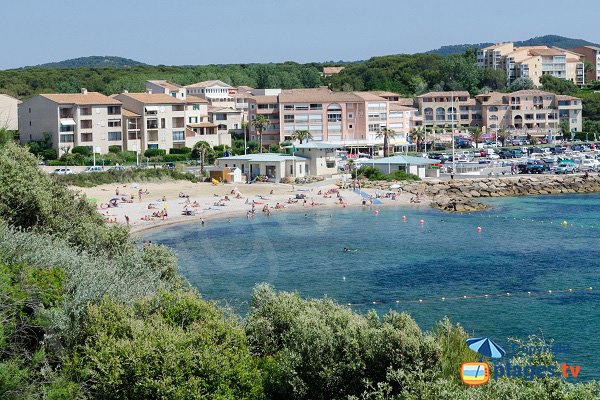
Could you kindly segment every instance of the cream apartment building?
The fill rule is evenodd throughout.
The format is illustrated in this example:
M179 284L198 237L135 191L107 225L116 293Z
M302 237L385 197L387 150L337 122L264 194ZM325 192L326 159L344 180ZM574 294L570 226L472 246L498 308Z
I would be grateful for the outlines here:
M524 136L528 135L540 137L559 135L560 122L567 122L571 131L582 131L582 104L581 99L570 96L556 95L552 93L539 90L522 90L510 93L502 93L494 92L476 96L477 101L480 106L483 119L483 125L486 130L492 132L502 129L507 129L513 132L515 136Z
M475 99L471 98L469 92L465 91L456 91L454 92L431 92L421 95L416 98L419 111L422 117L422 124L425 128L434 127L450 127L454 124L455 127L462 126L482 126L481 110Z
M517 47L511 42L500 43L478 50L477 55L478 66L482 67L506 70L509 84L516 79L523 77L531 79L536 86L540 85L540 76L549 75L562 79L569 80L580 86L585 83L584 66L582 55L572 51L555 47L539 46L531 46Z
M0 93L0 128L5 128L12 131L18 131L18 106L21 102L21 101L8 95Z
M122 115L121 102L115 99L97 92L89 92L83 88L79 94L42 94L29 99L19 105L19 121L20 139L23 144L33 140L41 140L46 132L51 133L53 146L60 156L69 151L76 146L86 146L92 151L99 149L100 153L107 153L110 146L123 146Z
M125 110L124 116L126 128L126 149L132 151L138 150L143 152L147 149L161 149L168 150L172 148L192 147L199 141L206 141L213 146L222 144L231 145L231 137L228 133L220 134L216 131L216 125L208 121L208 105L205 99L187 95L184 100L165 93L154 93L150 89L144 93L131 93L125 92L113 97L122 103Z

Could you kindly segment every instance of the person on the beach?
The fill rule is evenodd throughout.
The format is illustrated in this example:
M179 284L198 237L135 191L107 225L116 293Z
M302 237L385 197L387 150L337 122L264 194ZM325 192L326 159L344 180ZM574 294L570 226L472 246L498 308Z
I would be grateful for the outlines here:
M141 187L138 191L138 195L139 201L142 201L142 192L143 194Z
M115 190L115 195L118 196L119 196L119 190L118 186Z
M130 226L130 220L129 216L126 215L124 216L126 221L127 226Z
M162 199L163 202L167 201L166 200L166 196L163 196Z
M201 218L201 226L204 227L205 223L205 219L203 218Z

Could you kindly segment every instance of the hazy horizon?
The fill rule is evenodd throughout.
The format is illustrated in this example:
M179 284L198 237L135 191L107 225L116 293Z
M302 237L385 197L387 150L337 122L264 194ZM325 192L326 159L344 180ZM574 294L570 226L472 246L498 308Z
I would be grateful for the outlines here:
M458 6L432 0L424 0L416 4L390 0L369 4L356 0L320 2L313 0L298 2L258 0L251 4L238 0L219 2L175 0L168 3L157 0L140 2L110 0L94 3L66 0L60 8L55 3L35 0L26 3L10 0L2 7L8 17L0 28L0 34L7 39L3 44L4 56L0 61L0 69L18 68L88 56L120 56L153 65L185 65L298 62L356 61L382 55L424 52L448 45L521 40L552 34L600 43L600 26L595 19L600 13L600 3L592 0L583 0L576 3L577 23L567 24L559 0L533 1L527 2L508 0L492 14L484 3L466 0Z

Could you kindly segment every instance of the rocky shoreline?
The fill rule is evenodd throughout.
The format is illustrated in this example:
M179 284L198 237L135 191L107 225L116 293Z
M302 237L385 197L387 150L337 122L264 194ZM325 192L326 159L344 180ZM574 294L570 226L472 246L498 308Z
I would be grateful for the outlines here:
M489 206L477 200L481 198L555 194L600 192L600 174L596 174L586 177L579 175L563 175L515 176L492 178L445 180L433 180L414 182L399 182L404 192L426 196L432 200L432 207L451 212L468 212L485 210ZM374 183L373 187L380 186ZM386 182L387 188L390 184Z

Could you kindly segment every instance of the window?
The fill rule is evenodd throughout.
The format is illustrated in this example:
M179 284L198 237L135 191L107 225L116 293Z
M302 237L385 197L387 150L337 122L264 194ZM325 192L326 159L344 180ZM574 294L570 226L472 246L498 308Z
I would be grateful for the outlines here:
M192 106L192 110L200 110L200 105L198 104L193 104Z
M189 124L198 123L198 117L188 117L188 122Z
M92 111L91 107L82 107L84 108L80 108L80 115L85 116L87 116L92 115Z
M111 141L118 141L122 140L122 132L114 131L116 132L108 132L108 140Z
M185 140L184 131L173 131L172 135L173 139L173 141L183 141Z
M353 119L353 113L348 113L348 119Z
M227 130L227 125L223 124L219 124L217 128L219 130Z
M72 134L61 134L60 137L60 142L63 143L70 143L74 142L74 135Z
M380 124L369 124L368 126L369 132L378 132L380 129Z
M121 125L121 120L109 120L108 123L108 127L120 127Z
M161 123L161 129L165 129L166 127L166 119L164 118L162 118L160 119Z
M498 111L498 107L494 106L493 106L489 108L489 112L496 112Z
M110 115L116 115L121 114L121 107L119 106L108 106L107 108L109 116Z
M341 112L332 112L334 113L329 113L327 114L328 118L328 122L340 122L342 121L342 117Z
M93 138L92 133L82 133L81 136L81 141L84 142L89 142L93 141Z
M310 110L322 110L322 104L310 104Z
M294 115L292 114L285 114L284 117L284 122L289 123L293 123L294 121Z
M227 114L223 113L219 113L221 114L216 114L215 117L216 120L221 121L227 120Z
M155 119L149 119L145 122L147 122L147 129L157 129L158 127L158 121Z
M91 129L92 127L92 120L80 120L80 125L81 129Z
M284 110L293 110L294 108L294 106L290 104L285 104L284 106Z
M148 144L148 149L158 149L158 144Z
M295 106L295 110L308 110L309 108L308 104L299 104Z
M348 126L349 129L352 129L353 127L352 123L351 125L350 123Z

